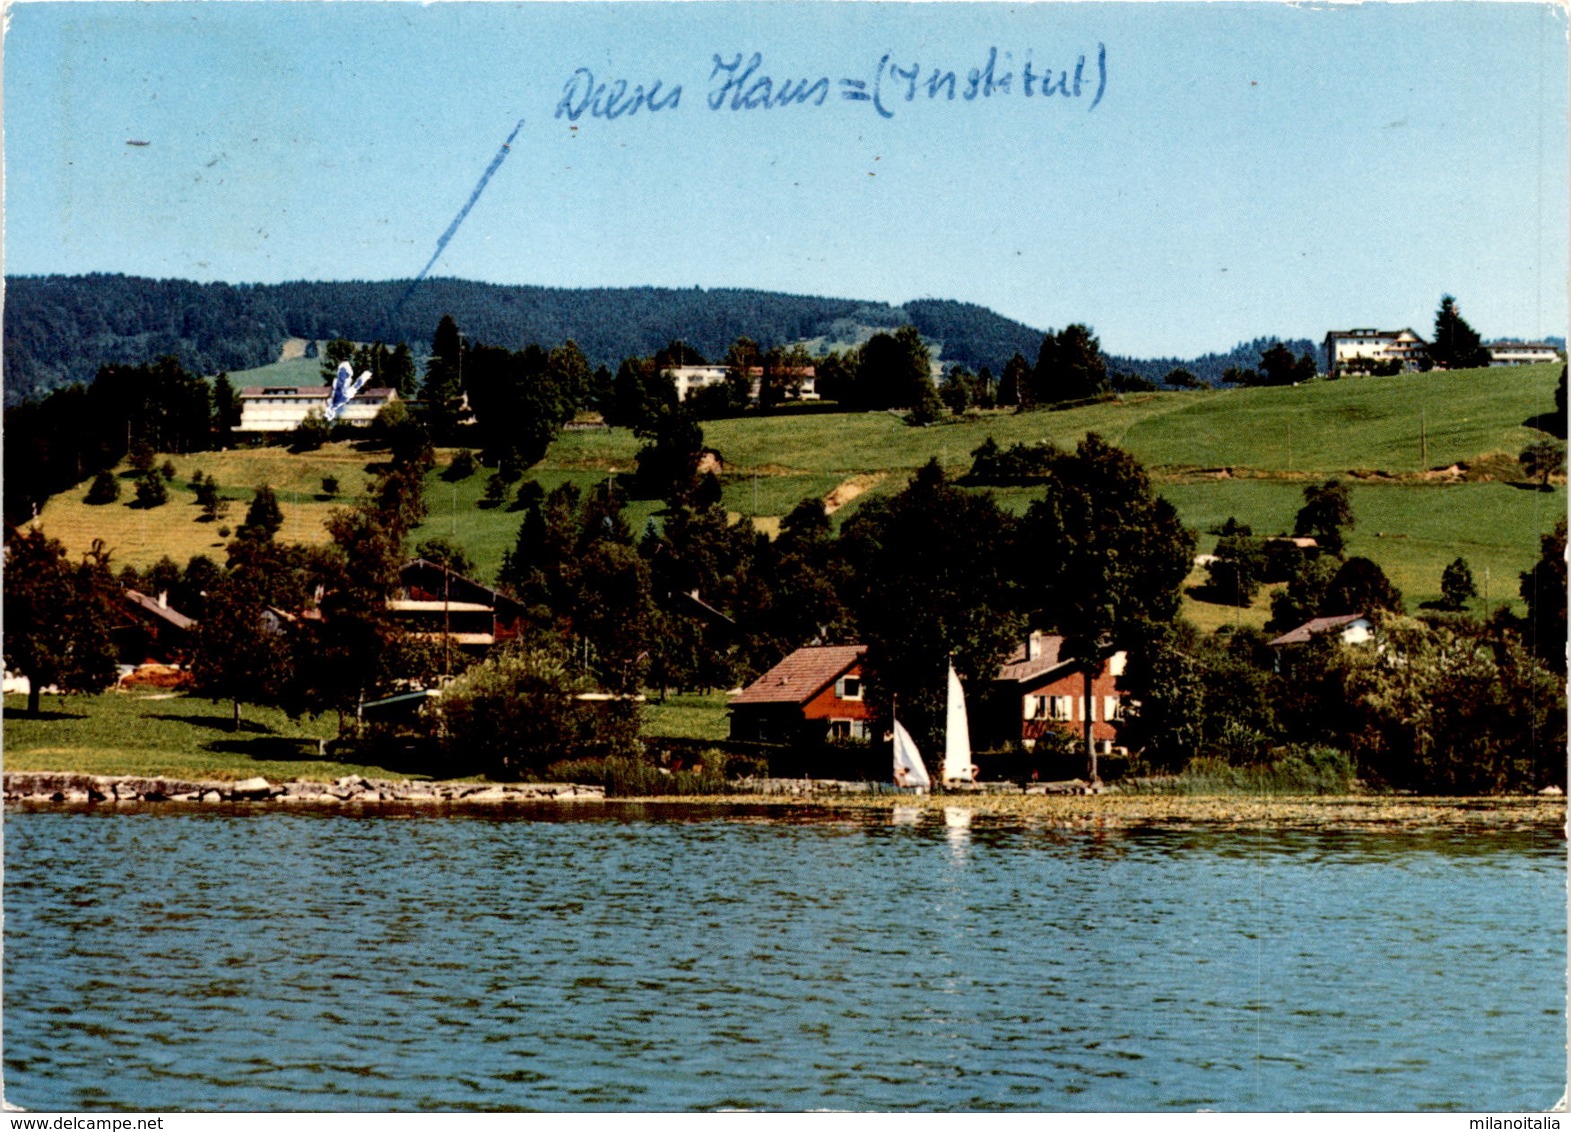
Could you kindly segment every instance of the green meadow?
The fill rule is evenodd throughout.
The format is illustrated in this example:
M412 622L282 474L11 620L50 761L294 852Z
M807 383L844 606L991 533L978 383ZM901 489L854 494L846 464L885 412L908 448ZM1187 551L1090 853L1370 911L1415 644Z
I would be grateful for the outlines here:
M25 696L5 696L5 768L9 771L42 771L66 768L84 774L154 776L201 780L234 780L260 775L275 781L295 777L327 780L351 774L374 773L381 777L401 777L384 768L342 763L317 756L318 742L335 734L332 716L293 722L279 709L243 706L241 730L232 731L233 705L177 693L111 692L95 696L43 697L43 718L33 719L25 714Z
M5 769L9 771L56 771L64 768L82 774L229 781L260 775L274 782L297 779L326 781L353 774L396 779L430 777L371 762L346 762L320 755L319 743L336 735L336 718L332 715L294 720L278 709L243 704L240 730L232 730L233 708L229 701L216 701L188 694L126 690L91 696L43 697L41 719L26 716L24 695L4 696ZM663 701L652 700L644 708L644 732L647 736L705 740L725 739L728 730L725 692L672 696Z
M1337 475L1351 483L1356 522L1347 551L1375 559L1415 606L1438 598L1440 572L1457 555L1466 558L1491 604L1517 601L1517 576L1536 560L1539 539L1567 509L1563 477L1547 492L1519 482L1514 456L1541 434L1529 422L1552 410L1558 365L1310 382L1300 387L1138 394L1066 411L989 412L920 429L889 413L795 413L705 422L705 441L724 457L723 500L728 511L770 533L801 499L837 497L836 524L869 499L900 490L918 467L935 457L952 477L969 470L972 451L991 435L1000 445L1049 441L1067 448L1095 430L1140 458L1207 552L1216 542L1211 530L1232 515L1262 535L1289 531L1306 484ZM101 537L120 561L146 567L165 553L181 562L193 552L222 553L216 524L200 523L186 481L200 467L236 499L225 522L237 526L255 484L271 483L283 498L286 538L321 542L326 514L361 490L378 455L341 443L298 456L278 447L173 456L179 472L166 507L144 512L122 502L95 508L81 503L86 484L51 499L39 518L45 529L77 553ZM443 449L427 482L428 519L414 540L443 535L464 547L488 581L515 539L520 517L509 501L492 510L478 507L488 472L451 484L441 477L453 452ZM569 480L584 490L634 470L639 442L628 430L565 431L527 478L547 490ZM1264 623L1265 597L1248 612L1188 601L1188 613L1198 624ZM240 382L279 381L319 363L300 359L234 376ZM659 517L659 501L634 500L627 515L635 532ZM1018 513L1037 495L1033 488L992 489L1002 505ZM339 477L340 497L321 494L324 475Z

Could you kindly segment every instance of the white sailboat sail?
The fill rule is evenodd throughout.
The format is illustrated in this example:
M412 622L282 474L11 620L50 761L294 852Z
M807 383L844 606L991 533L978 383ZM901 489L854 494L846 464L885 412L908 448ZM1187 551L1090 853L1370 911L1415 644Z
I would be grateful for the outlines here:
M899 721L895 720L893 724L894 741L893 745L894 779L897 785L926 789L930 787L931 781L914 740Z
M972 762L967 716L962 686L952 664L948 670L945 753L943 767L943 780L945 784L975 781L976 769Z

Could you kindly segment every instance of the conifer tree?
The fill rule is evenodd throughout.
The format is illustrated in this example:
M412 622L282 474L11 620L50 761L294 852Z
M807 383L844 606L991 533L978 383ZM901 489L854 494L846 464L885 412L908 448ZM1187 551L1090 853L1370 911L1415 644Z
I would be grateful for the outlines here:
M1491 358L1489 351L1481 345L1480 337L1462 317L1454 297L1448 294L1443 296L1435 318L1434 336L1428 352L1430 358L1436 366L1452 370L1490 366Z

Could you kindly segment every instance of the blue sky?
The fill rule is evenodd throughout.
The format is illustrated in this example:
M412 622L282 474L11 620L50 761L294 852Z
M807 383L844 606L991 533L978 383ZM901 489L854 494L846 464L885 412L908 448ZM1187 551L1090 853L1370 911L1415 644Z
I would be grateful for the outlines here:
M980 303L1041 329L1087 321L1114 354L1193 355L1260 335L1321 337L1329 328L1411 326L1427 336L1442 292L1458 295L1465 317L1487 337L1566 333L1567 87L1565 17L1548 4L1438 2L1307 7L1259 4L528 3L306 3L23 3L12 7L5 45L5 270L12 274L101 271L234 282L407 278L419 271L517 120L525 120L513 149L435 266L434 275L553 286L737 286L888 301L940 296ZM822 103L712 110L714 61L762 56L752 80L826 82ZM615 118L556 113L578 67L605 81L683 88L677 105ZM1023 93L1023 67L1072 74L1084 56L1080 97ZM991 55L1011 88L963 98L968 75ZM926 94L933 70L957 72L957 98ZM914 100L889 68L921 68ZM1091 108L1102 47L1108 76L1101 103ZM879 104L843 96L872 90L886 55Z

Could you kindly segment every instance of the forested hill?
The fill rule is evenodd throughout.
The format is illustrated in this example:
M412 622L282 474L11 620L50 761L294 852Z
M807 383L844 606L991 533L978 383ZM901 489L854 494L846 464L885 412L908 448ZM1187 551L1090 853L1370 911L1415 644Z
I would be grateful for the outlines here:
M444 278L425 280L405 299L408 282L303 282L262 285L188 282L100 274L81 276L10 277L6 281L4 332L4 395L9 406L76 381L88 382L106 364L138 364L172 354L188 369L202 373L247 369L275 361L284 338L408 341L421 354L442 315L451 313L468 339L516 349L530 343L552 346L572 337L593 363L615 368L623 357L651 354L676 339L717 360L735 339L745 335L766 346L807 340L844 345L908 322L940 346L942 362L999 372L1016 351L1034 362L1043 332L976 305L941 299L914 300L901 307L856 300L733 289L666 289L649 287L569 289L490 284ZM1226 355L1152 362L1111 356L1110 367L1157 380L1180 363L1205 381L1217 381L1228 365L1253 366L1260 353L1253 342ZM1295 354L1313 346L1293 341Z
M1154 359L1109 358L1109 368L1130 372L1153 382L1159 382L1176 368L1185 368L1207 384L1219 383L1225 370L1234 368L1246 370L1259 367L1262 353L1280 341L1294 356L1309 355L1319 363L1323 361L1320 344L1307 339L1283 339L1260 337L1248 342L1241 342L1226 353L1208 353L1196 358L1165 357Z

